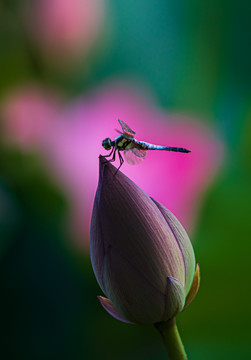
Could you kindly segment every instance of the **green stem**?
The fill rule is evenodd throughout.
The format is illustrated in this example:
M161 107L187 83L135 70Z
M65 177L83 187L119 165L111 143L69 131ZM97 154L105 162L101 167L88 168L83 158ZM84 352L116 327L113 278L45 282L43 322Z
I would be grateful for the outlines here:
M171 360L187 360L187 355L186 355L182 341L180 337L176 323L176 320L177 319L173 318L165 322L156 323L155 325L154 325L161 335L168 354L168 358Z

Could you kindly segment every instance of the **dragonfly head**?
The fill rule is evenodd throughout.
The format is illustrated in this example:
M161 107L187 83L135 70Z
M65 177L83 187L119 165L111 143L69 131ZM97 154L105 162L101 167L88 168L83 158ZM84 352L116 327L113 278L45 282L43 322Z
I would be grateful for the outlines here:
M102 141L102 145L106 150L110 150L112 146L112 142L110 138L107 138Z

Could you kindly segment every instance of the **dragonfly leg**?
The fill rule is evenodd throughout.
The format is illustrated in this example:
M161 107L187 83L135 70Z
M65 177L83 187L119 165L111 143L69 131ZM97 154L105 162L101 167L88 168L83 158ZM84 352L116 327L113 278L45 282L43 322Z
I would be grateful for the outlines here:
M113 147L112 151L107 155L103 157L107 158L111 156L113 157L109 160L105 160L108 162L114 162L115 161L116 153L116 149L117 148Z
M111 151L108 155L104 155L103 157L107 158L111 156L113 153L115 149L114 146Z
M115 176L123 164L124 162L124 160L120 152L118 151L119 158L120 162L120 164L116 171L114 175Z
M123 164L124 162L124 160L120 152L118 151L119 158L120 162L120 166L118 167L118 171Z
M116 149L114 146L113 152L113 156L111 160L108 161L110 162L114 162L115 161L116 153Z

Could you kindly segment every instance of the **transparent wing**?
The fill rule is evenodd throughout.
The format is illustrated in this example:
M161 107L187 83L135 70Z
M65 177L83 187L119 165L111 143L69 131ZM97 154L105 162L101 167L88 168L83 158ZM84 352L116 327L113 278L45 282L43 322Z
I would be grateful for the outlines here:
M115 129L116 132L120 134L123 134L123 132L117 129Z
M134 140L133 136L126 134L116 129L115 130L115 131L122 135L123 135L123 137L131 141L134 141L135 139Z
M123 120L118 119L119 122L122 128L124 134L126 134L132 137L134 137L135 133L127 124L122 121Z
M147 151L148 150L141 150L137 149L133 148L135 149L126 150L124 151L124 155L125 159L129 164L133 165L141 163L145 158Z
M137 157L142 158L144 159L147 153L147 151L148 150L144 149L133 148L132 151Z

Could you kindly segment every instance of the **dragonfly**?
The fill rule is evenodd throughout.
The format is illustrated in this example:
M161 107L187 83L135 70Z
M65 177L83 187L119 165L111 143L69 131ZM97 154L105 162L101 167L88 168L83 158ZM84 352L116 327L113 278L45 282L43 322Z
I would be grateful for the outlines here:
M102 145L106 151L112 150L109 154L104 156L106 158L112 157L108 162L114 162L116 157L116 153L118 153L120 164L116 172L120 169L124 162L124 160L120 152L123 151L125 160L130 164L134 165L140 163L144 160L148 150L161 150L178 152L187 153L192 152L186 148L166 146L156 145L142 141L138 141L134 137L136 133L124 122L122 120L118 119L119 124L121 125L122 131L116 130L120 135L112 141L111 138L106 138L102 141Z

